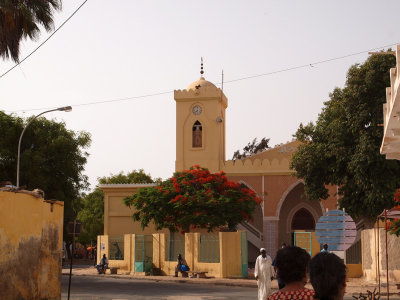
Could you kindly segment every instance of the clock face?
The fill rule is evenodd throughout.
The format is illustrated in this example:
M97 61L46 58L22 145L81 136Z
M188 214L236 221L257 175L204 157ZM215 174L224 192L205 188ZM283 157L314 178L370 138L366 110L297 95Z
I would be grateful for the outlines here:
M198 115L200 115L202 111L202 108L200 106L196 105L195 105L192 110L193 114Z

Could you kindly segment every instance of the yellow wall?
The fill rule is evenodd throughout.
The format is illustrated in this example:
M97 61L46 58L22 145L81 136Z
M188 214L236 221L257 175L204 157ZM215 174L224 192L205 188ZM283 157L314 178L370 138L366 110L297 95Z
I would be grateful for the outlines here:
M208 272L206 276L217 277L241 277L241 232L219 232L220 250L220 263L207 263L199 262L199 241L200 233L185 233L185 255L184 257L192 271L201 271ZM165 243L166 239L164 233L153 233L153 267L160 269L162 275L174 275L175 271L176 261L166 261L166 247ZM135 254L135 235L128 234L124 236L124 260L109 260L109 267L120 267L119 273L134 273ZM99 249L97 258L98 262L104 253L108 258L108 236L99 236L98 240ZM102 249L101 243L104 243L105 249Z
M109 267L116 267L120 268L119 273L127 273L131 272L133 265L134 267L134 262L131 261L134 260L134 235L126 234L124 237L124 260L113 260L109 259L109 235L98 236L97 243L98 247L97 256L97 262L99 262L103 255L106 254L106 256L109 260ZM104 245L104 250L103 248Z
M362 277L363 273L362 266L362 264L346 264L347 270L347 277L350 278L357 278Z
M176 103L176 164L175 171L187 170L192 166L198 164L203 167L207 168L212 172L218 172L221 168L221 164L225 159L225 110L227 106L227 100L222 90L204 80L199 80L200 89L196 90L191 89L185 90L175 90L174 95ZM197 119L202 125L202 148L192 148L192 128ZM195 105L201 106L202 110L201 115L194 115L192 110ZM217 118L221 118L221 122L216 122Z
M320 245L315 234L315 232L312 232L312 256L316 256L315 255L320 252Z
M221 248L220 246L221 270L221 277L242 277L242 271L241 260L242 262L241 253L241 232L226 232L224 233L219 233L220 242ZM247 242L247 236L246 238L246 244Z
M53 203L46 202L43 198L37 198L29 194L6 192L0 191L0 277L0 290L2 295L6 295L11 299L23 298L30 299L61 299L61 270L62 248L63 216L63 202L53 201Z
M132 234L132 233L148 235L156 232L154 225L152 224L142 230L140 222L133 221L132 216L134 212L134 209L127 206L123 203L123 199L128 196L130 196L137 192L139 188L146 187L155 186L155 184L109 184L98 186L104 191L104 235L115 236L122 236L125 234ZM163 230L159 232L167 232L167 230Z

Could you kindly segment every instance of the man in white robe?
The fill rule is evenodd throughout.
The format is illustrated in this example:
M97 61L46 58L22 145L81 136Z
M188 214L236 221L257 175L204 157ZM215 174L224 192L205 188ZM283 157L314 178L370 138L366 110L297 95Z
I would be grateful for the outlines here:
M258 289L258 300L264 300L272 293L271 286L271 279L274 275L274 270L273 270L271 257L266 254L266 250L262 247L260 250L261 255L258 256L256 261L254 274L257 281Z

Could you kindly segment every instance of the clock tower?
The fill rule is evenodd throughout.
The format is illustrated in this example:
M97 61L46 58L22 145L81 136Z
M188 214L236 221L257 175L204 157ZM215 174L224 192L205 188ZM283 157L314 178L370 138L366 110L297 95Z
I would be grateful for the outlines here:
M206 80L203 76L203 62L201 65L201 75L200 79L190 84L185 90L174 90L174 98L176 102L176 154L175 171L188 170L191 166L196 165L207 168L212 172L217 172L221 170L221 165L225 160L225 111L227 107L227 99L222 90L218 88L212 83Z

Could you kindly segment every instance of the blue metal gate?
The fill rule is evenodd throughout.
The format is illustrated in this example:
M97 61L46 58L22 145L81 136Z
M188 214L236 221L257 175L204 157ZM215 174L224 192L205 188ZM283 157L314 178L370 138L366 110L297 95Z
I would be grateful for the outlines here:
M244 231L242 232L241 233L241 263L242 277L244 278L248 278L248 248L247 233L248 232Z
M135 272L149 272L152 267L153 251L153 236L151 235L135 235Z

